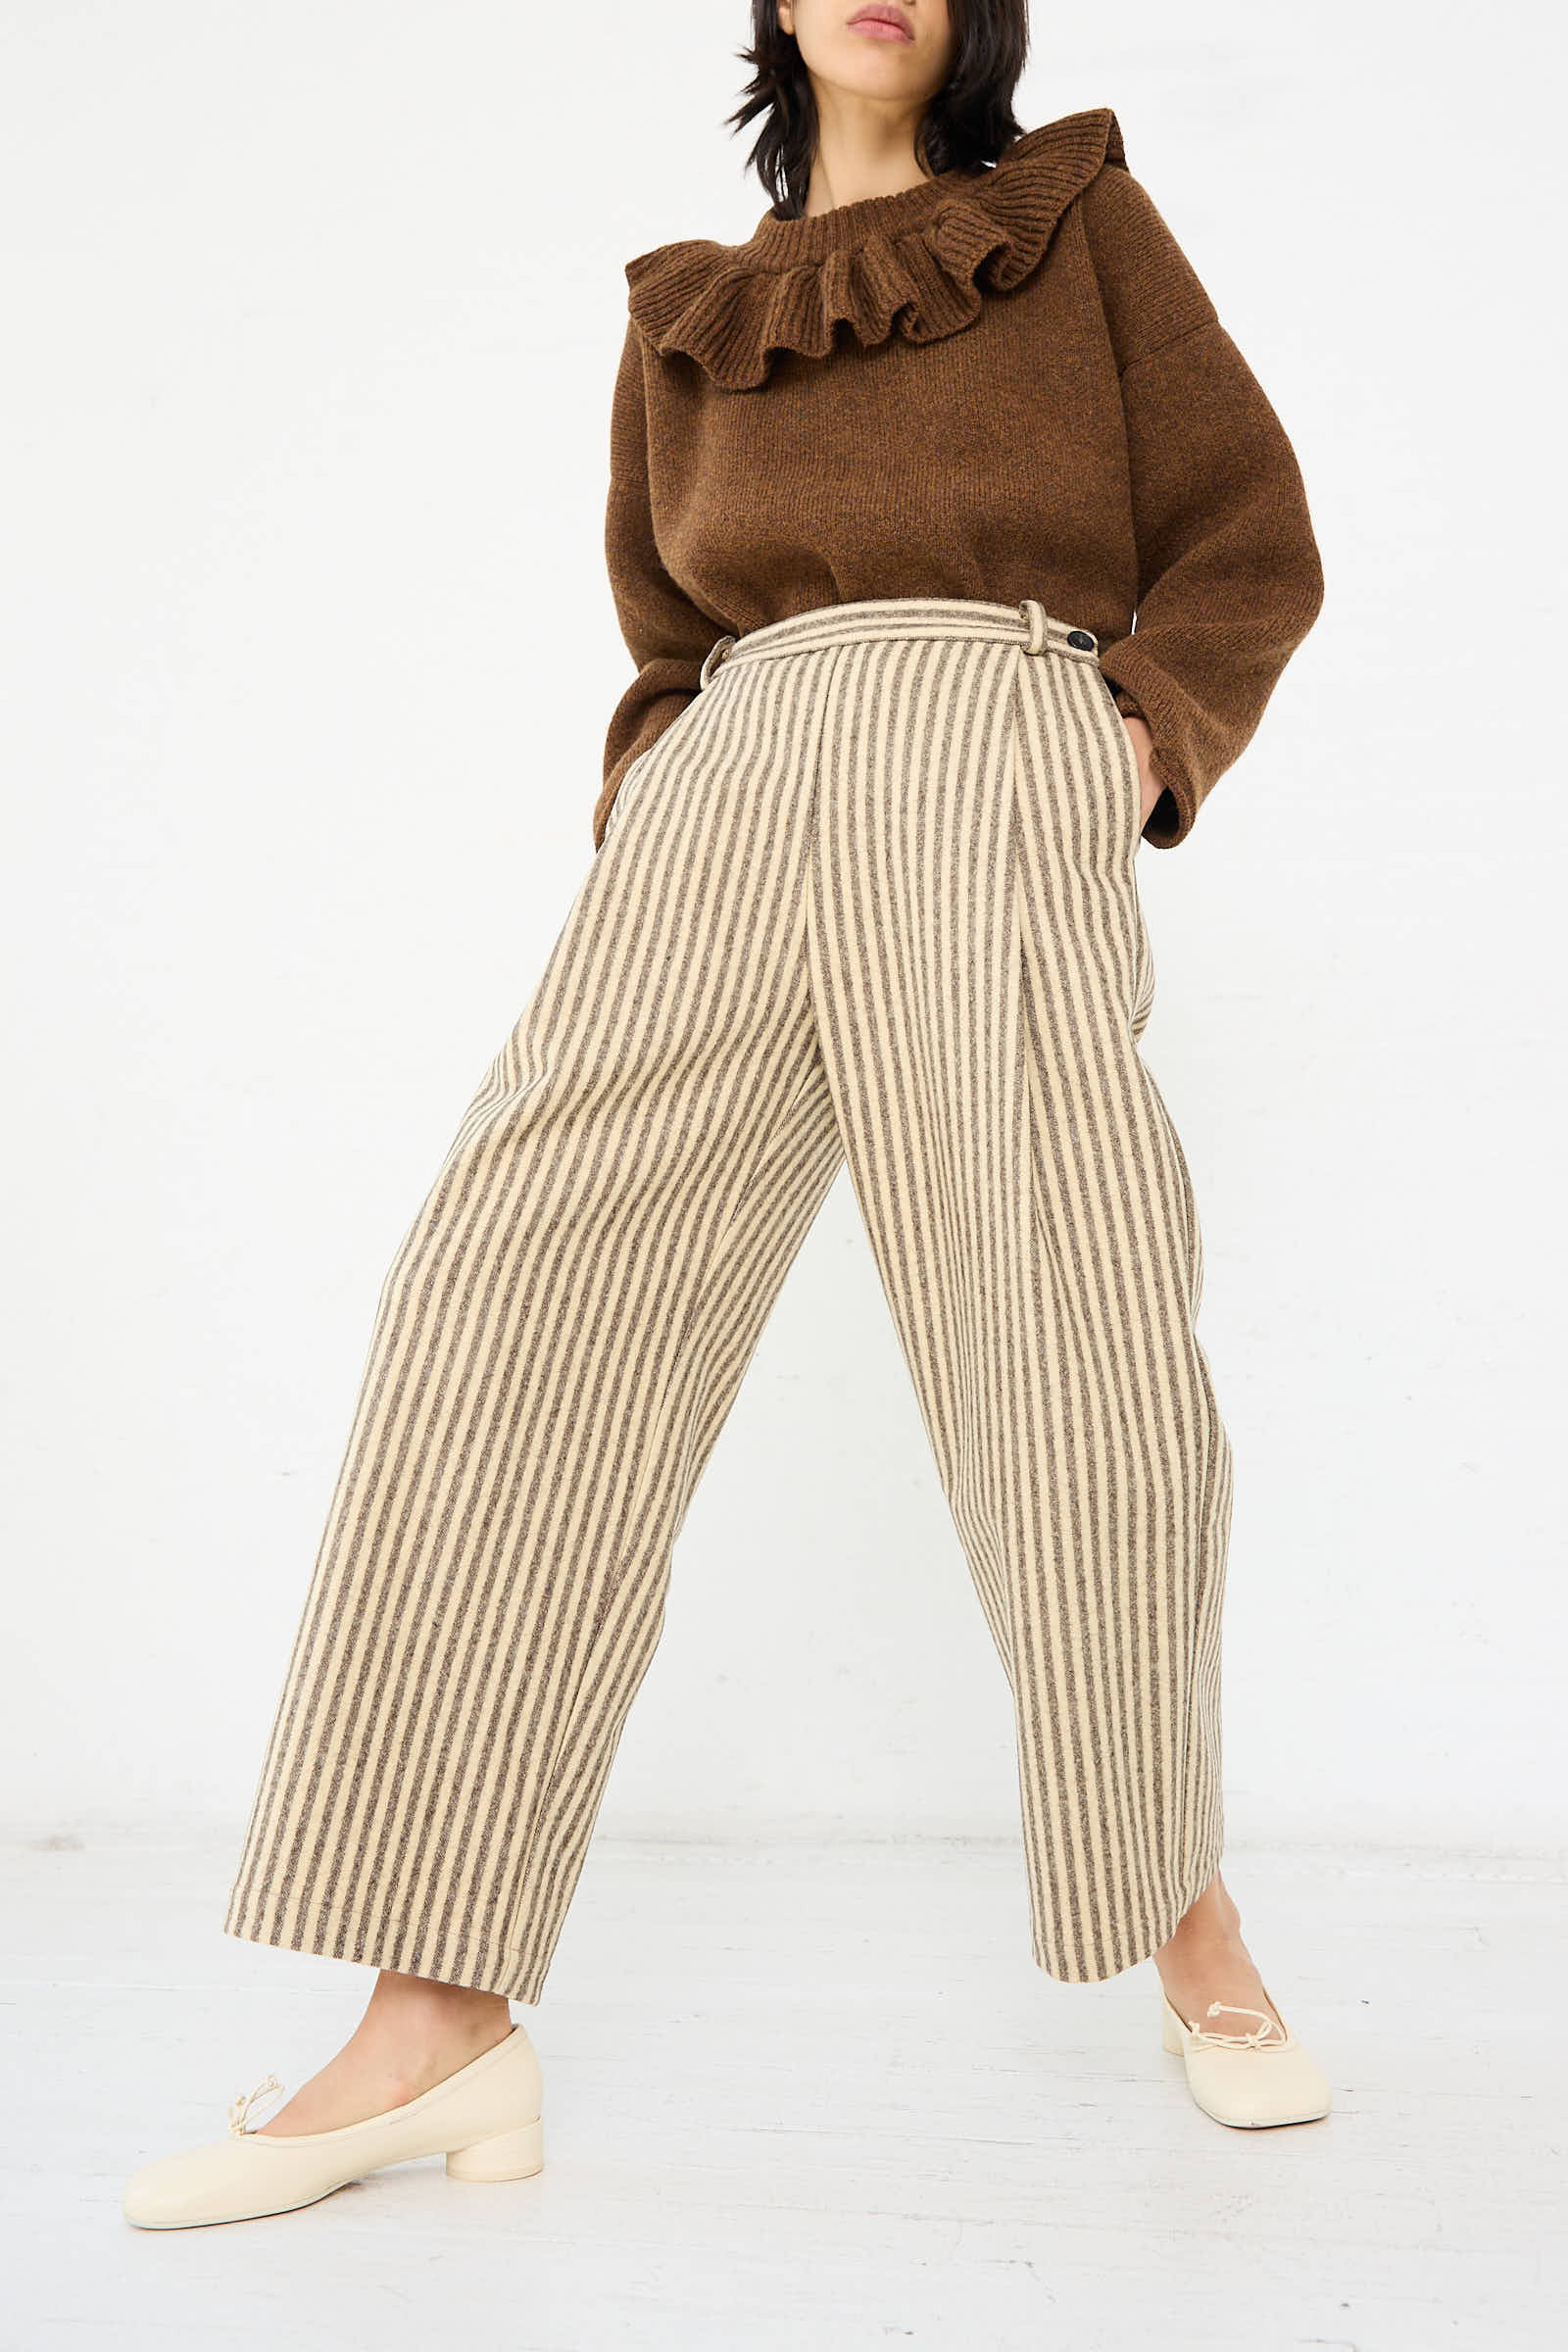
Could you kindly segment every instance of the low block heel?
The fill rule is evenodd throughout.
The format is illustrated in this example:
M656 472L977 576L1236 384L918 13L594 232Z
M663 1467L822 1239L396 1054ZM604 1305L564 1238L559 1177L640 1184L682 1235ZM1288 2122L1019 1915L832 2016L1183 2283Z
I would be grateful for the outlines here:
M543 2164L542 2117L527 2125L446 2155L446 2172L454 2179L478 2181L495 2181L525 2178L541 2171Z

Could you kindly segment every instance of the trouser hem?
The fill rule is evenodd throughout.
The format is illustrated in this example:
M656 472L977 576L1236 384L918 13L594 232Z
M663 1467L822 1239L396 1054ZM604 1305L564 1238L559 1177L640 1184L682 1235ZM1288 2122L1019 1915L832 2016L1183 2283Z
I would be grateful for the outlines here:
M1153 1916L1140 1935L1129 1939L1133 1948L1122 1947L1127 1954L1101 1968L1087 1965L1081 1973L1060 1971L1050 1963L1044 1938L1036 1933L1031 1939L1031 1955L1035 1965L1058 1984L1087 1984L1106 1982L1154 1956L1175 1932L1182 1919L1206 1888L1221 1864L1223 1834L1216 1837L1197 1865L1186 1886L1178 1891L1167 1911Z
M539 2002L553 1950L514 1946L498 1942L455 1942L449 1935L438 1943L421 1941L418 1932L371 1931L350 1911L314 1912L308 1920L290 1921L276 1911L264 1908L239 1919L231 1915L222 1920L223 1933L241 1940L306 1955L337 1959L496 1994L528 2006Z

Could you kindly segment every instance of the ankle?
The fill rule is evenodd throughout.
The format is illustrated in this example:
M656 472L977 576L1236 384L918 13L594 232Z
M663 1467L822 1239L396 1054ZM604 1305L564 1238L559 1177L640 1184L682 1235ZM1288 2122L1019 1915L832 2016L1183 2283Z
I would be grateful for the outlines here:
M1208 1952L1218 1955L1243 1949L1240 1910L1216 1874L1179 1922L1161 1951L1189 1953Z
M391 2063L416 2069L457 2047L477 2051L503 2038L512 2027L510 2004L504 1996L382 1971L359 2029L359 2036L368 2048Z

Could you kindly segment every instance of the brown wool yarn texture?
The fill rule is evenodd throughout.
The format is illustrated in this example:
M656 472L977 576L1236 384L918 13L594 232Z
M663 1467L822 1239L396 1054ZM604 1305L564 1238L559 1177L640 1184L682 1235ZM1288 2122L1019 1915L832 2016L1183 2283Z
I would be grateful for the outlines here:
M1149 724L1161 793L1142 836L1162 849L1185 840L1207 794L1251 738L1282 670L1320 611L1324 579L1300 472L1284 427L1150 195L1130 172L1114 112L1100 106L1028 130L990 169L948 171L907 189L791 220L766 213L745 243L680 239L627 261L628 321L612 403L605 551L617 616L637 672L610 717L592 833L598 849L622 775L690 703L713 641L837 602L906 596L1024 600L1094 633L1118 706Z

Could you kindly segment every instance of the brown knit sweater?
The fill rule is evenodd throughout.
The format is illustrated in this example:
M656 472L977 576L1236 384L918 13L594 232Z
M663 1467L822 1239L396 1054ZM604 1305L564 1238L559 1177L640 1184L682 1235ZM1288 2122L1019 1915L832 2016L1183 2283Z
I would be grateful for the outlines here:
M1151 845L1172 848L1190 833L1201 802L1252 735L1283 667L1321 608L1323 576L1298 466L1284 428L1153 203L1128 169L1114 113L1103 106L1064 117L1021 135L990 170L945 172L908 189L788 220L766 213L744 244L679 240L628 260L629 322L613 397L605 552L619 623L638 671L611 716L592 832L598 849L621 775L688 703L714 639L832 602L909 595L1041 601L1050 614L1094 631L1118 703L1146 717L1162 793L1144 830Z

